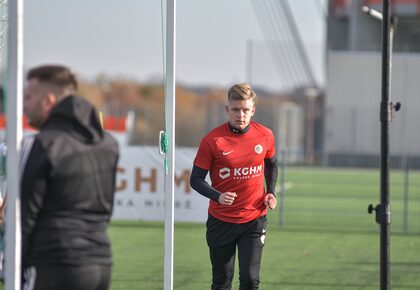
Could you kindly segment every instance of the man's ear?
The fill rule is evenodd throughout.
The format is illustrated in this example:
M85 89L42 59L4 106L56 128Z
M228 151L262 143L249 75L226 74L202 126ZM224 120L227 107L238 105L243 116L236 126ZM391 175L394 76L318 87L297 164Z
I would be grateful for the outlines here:
M57 99L56 95L50 92L49 92L44 100L45 100L45 107L49 110L51 110L57 103Z
M229 112L229 106L227 103L225 106L225 110L228 114Z
M251 115L252 117L255 113L256 111L256 106L254 105L252 109L252 113Z

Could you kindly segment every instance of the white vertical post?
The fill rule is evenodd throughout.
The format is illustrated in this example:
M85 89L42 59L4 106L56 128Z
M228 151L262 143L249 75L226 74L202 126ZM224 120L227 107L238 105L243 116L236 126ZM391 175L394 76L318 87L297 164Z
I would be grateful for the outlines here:
M5 223L5 290L20 290L21 250L20 202L19 175L18 167L20 146L22 135L22 106L23 70L23 0L14 0L9 2L9 9L8 13L9 21L8 48L8 81L7 104L7 122L6 127L7 149L7 188L8 192Z
M165 87L165 97L167 108L167 117L166 128L168 139L168 175L165 181L165 242L164 285L164 290L173 290L173 260L174 238L174 187L175 153L175 59L176 19L176 0L167 0L166 43L166 65L165 70L166 74Z

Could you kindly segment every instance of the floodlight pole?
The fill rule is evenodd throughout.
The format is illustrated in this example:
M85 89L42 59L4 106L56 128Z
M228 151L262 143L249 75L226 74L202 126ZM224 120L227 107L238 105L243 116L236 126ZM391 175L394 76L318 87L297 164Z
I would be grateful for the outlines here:
M380 108L381 136L381 158L380 181L380 188L381 194L380 203L375 208L371 203L367 209L370 214L376 211L376 221L380 226L380 290L390 290L390 234L391 214L389 186L389 150L390 146L389 137L389 125L392 120L394 111L398 111L401 105L398 103L394 104L389 101L390 87L390 74L391 64L392 42L394 33L393 20L392 23L389 11L391 0L383 0L383 14L367 7L363 7L362 10L372 16L382 21L382 88Z

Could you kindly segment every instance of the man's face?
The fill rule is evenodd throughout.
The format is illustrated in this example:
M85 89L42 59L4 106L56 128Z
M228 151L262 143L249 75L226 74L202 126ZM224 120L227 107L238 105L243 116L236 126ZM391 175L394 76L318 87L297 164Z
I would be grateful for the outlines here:
M231 100L225 108L229 118L229 123L235 128L241 130L247 127L250 123L251 119L255 112L255 106L253 100Z
M25 88L24 93L24 111L28 119L28 123L32 126L39 129L43 124L48 116L51 107L47 85L40 83L37 79L33 78L28 81Z

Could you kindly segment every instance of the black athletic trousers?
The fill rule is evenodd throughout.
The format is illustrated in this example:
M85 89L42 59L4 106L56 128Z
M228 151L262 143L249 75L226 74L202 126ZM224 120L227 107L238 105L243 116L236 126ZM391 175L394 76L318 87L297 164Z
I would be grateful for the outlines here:
M90 266L82 266L78 267L68 266L33 266L26 268L23 274L24 283L22 285L22 290L108 290L110 282L111 270L111 266L97 265L92 265Z
M209 216L206 224L207 230L206 237L210 252L210 258L212 265L212 290L230 290L232 286L232 282L234 271L236 249L238 249L239 275L240 286L238 290L257 290L259 287L259 276L261 260L265 237L267 221L265 215L247 223L241 224L234 224L221 221L210 215Z

